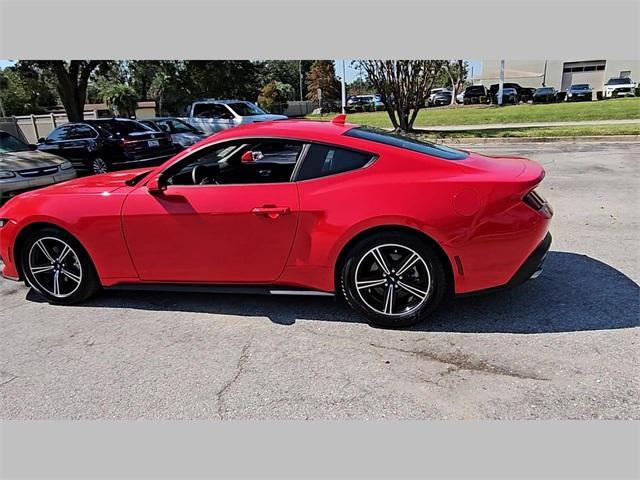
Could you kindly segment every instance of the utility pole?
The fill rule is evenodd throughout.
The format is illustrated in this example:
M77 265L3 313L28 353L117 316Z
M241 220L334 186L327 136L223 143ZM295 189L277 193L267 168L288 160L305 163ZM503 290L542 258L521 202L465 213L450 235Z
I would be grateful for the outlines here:
M344 115L346 112L346 74L345 61L343 58L342 63L342 71L341 88L341 92L342 108L341 110Z
M498 99L498 104L500 107L503 103L503 88L505 72L505 61L501 59L500 64L500 70L499 83L498 96L497 101Z
M543 88L544 87L546 86L546 82L547 64L547 60L545 60L544 69L542 84Z
M300 101L303 101L303 85L302 66L302 60L299 60L299 79L300 97Z

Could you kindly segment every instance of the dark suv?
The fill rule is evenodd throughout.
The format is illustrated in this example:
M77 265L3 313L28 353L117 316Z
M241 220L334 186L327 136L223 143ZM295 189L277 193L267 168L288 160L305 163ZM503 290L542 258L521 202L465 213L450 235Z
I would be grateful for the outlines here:
M522 87L518 84L514 83L503 83L503 89L511 88L516 90L517 94L518 100L526 103L529 101L533 100L533 95L535 91L535 88ZM489 89L489 91L492 103L497 103L497 95L499 88L499 84L492 84Z
M485 86L481 85L476 85L467 87L464 93L463 99L463 103L466 105L470 104L485 103L489 103L490 101L489 93Z
M61 156L71 161L78 170L88 170L93 173L102 173L123 167L130 168L140 163L157 165L171 157L178 150L173 144L168 134L155 131L137 121L113 118L109 119L87 120L83 122L68 123L56 128L44 139L39 139L37 149Z

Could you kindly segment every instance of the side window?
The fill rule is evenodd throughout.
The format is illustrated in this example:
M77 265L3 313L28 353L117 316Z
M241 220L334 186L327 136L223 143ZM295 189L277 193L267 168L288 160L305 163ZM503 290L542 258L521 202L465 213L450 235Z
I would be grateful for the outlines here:
M223 105L220 104L206 103L195 105L194 110L194 116L200 118L227 119L233 118L233 114Z
M294 170L304 146L302 142L268 139L248 139L240 141L227 142L209 147L195 152L167 170L164 175L168 185L200 185L233 184L278 183L290 182Z
M91 139L96 137L96 133L91 127L87 125L78 124L73 126L69 133L69 138L74 140L87 139Z
M64 125L53 130L47 137L47 141L61 141L68 140L69 136L70 126Z
M309 149L305 157L297 176L296 180L307 180L345 172L361 168L368 164L372 159L374 155L369 154L337 147L317 144L312 144Z

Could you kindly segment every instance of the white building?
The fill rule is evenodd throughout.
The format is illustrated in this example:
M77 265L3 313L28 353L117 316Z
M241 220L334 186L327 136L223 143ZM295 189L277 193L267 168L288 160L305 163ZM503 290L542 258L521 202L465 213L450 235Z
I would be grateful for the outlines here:
M505 82L516 83L524 87L534 87L549 86L565 92L572 84L585 83L590 84L595 92L603 90L603 86L610 77L628 77L637 83L640 79L640 60L635 60L505 60ZM482 72L473 78L473 83L488 86L499 82L500 60L488 60L482 62Z

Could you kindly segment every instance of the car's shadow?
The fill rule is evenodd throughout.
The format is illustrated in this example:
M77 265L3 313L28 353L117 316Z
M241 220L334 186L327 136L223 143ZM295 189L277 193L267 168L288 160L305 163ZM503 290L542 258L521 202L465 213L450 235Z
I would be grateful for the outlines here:
M639 326L640 288L633 280L606 264L584 255L562 252L550 252L546 260L544 272L538 279L530 281L515 289L491 294L460 298L446 301L430 320L410 329L418 331L482 333L545 333L627 328ZM82 305L91 307L124 308L164 311L174 311L231 315L268 317L272 322L283 325L292 325L298 320L309 320L347 322L365 322L362 317L354 313L342 303L326 297L274 297L255 295L243 295L107 291ZM32 289L26 297L34 301L43 301Z

